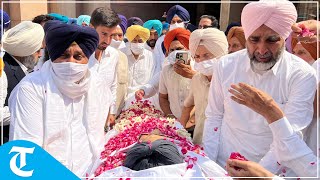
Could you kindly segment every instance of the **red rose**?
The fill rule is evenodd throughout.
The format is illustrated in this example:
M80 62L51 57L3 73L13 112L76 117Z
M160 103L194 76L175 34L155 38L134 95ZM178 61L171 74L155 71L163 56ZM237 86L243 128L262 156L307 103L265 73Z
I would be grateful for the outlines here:
M232 152L229 158L231 159L235 159L244 161L248 161L246 158L239 153L237 152Z

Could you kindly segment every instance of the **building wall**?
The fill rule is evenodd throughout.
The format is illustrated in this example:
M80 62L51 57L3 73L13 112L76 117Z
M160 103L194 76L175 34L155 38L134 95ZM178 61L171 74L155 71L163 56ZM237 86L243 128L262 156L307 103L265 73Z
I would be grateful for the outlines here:
M113 1L114 3L105 2L99 3L49 3L53 0L32 0L40 3L24 3L29 0L20 0L20 3L4 3L2 8L7 12L8 12L12 20L12 27L23 20L32 20L36 15L45 14L53 12L63 14L70 17L77 17L83 14L90 15L96 7L110 7L120 14L124 15L128 18L133 16L137 16L144 20L155 19L159 18L173 5L178 3L154 3L150 4L144 3L120 3L120 1ZM199 3L195 4L187 3L179 3L188 10L191 16L191 23L197 26L200 16L206 14L215 16L219 21L221 30L225 30L227 25L232 22L240 22L241 18L240 19L241 12L246 3L231 3L235 0L224 0L224 2L230 2L230 4L226 3ZM311 4L301 3L296 5L299 17L298 21L310 19L310 14L317 14L316 4ZM78 2L85 1L83 0L78 0ZM58 2L63 0L54 0Z

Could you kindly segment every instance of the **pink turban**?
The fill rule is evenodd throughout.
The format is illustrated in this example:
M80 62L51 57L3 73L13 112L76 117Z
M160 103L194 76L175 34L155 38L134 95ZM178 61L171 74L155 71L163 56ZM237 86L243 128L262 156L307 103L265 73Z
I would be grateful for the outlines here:
M292 2L285 0L261 0L258 2L253 2L248 4L243 8L241 16L241 23L244 30L246 40L256 29L257 29L264 24L265 25L272 29L276 32L284 39L288 37L291 32L291 26L296 22L297 18L297 12L295 7Z

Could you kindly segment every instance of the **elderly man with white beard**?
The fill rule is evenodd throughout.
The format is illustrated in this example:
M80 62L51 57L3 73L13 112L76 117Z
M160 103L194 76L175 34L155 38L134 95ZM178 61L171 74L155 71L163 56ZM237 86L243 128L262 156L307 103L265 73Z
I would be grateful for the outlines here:
M3 80L3 84L1 88L3 90L0 96L1 99L5 100L1 106L3 109L3 119L1 119L0 127L2 126L2 122L3 120L3 137L4 143L8 141L9 137L9 133L10 115L8 104L8 100L13 90L20 81L33 70L38 61L38 59L41 55L40 51L42 46L42 42L44 38L44 31L41 25L34 23L30 21L25 21L20 23L11 29L10 29L2 36L3 42L3 46L5 53L3 58L4 64ZM2 128L0 128L0 140L2 135L1 131Z
M244 83L266 92L275 100L284 112L295 132L301 136L312 120L313 110L313 102L316 86L316 78L314 70L305 62L301 59L291 54L284 50L284 41L291 32L291 26L296 22L297 14L295 7L291 2L285 0L271 1L262 0L262 1L250 3L243 8L241 18L246 40L246 49L230 54L221 58L219 62L214 66L213 75L209 92L208 105L205 113L207 117L204 128L203 142L205 150L211 159L217 161L221 166L225 166L227 160L230 154L235 151L239 152L249 160L257 162L273 173L277 173L281 167L277 161L277 156L274 152L274 145L272 133L268 125L263 117L257 113L249 109L234 102L230 92L237 93L244 96L238 83Z

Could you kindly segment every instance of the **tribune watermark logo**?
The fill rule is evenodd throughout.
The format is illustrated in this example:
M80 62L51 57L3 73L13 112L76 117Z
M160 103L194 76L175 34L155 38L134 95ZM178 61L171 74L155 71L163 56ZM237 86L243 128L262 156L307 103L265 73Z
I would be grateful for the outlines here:
M14 152L18 153L11 158L10 163L10 168L14 174L15 174L22 177L31 177L33 173L33 170L27 171L20 170L26 166L26 154L33 154L34 150L34 146L33 148L29 148L13 146L9 153L9 154ZM18 155L20 158L20 163L18 168L17 166L17 161Z

